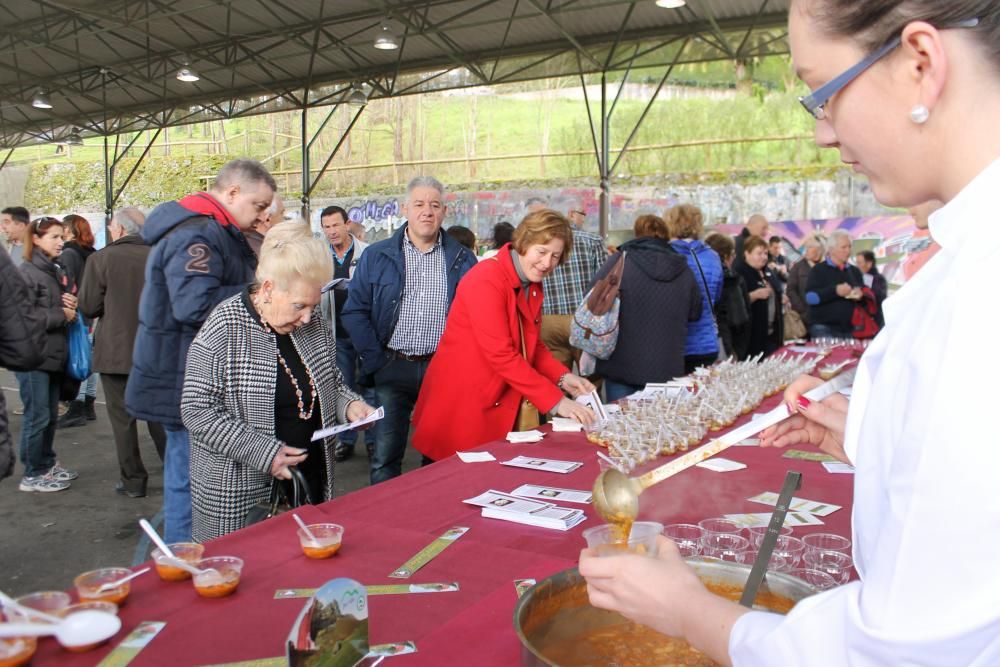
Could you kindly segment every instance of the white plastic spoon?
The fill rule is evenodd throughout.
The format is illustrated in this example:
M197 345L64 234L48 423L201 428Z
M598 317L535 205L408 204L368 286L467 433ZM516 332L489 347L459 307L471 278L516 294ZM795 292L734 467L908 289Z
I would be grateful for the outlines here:
M98 595L118 588L122 585L139 576L147 572L152 568L146 567L116 581L108 582L101 585L96 592Z
M0 637L6 638L32 636L54 635L61 645L67 648L78 648L100 643L114 636L121 629L121 620L116 616L107 612L92 610L84 610L72 614L64 619L56 619L57 623L0 623Z
M306 534L310 541L316 544L320 543L318 539L314 536L302 519L298 515L293 513L292 515L294 519Z
M2 603L4 608L10 609L19 612L24 615L33 616L48 623L57 624L62 622L62 618L42 612L30 607L20 604L3 592L0 592L0 603Z
M176 560L176 557L166 544L160 537L156 531L146 519L143 518L138 521L141 527L165 557Z

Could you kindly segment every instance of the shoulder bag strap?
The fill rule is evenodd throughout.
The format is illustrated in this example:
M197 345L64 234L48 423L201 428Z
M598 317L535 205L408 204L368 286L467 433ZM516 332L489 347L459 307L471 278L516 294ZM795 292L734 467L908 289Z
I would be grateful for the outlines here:
M712 316L712 320L716 331L718 334L718 326L714 311L714 306L712 302L711 293L699 259L696 253L689 247L687 249L695 261L704 287L706 300L708 304L708 309Z

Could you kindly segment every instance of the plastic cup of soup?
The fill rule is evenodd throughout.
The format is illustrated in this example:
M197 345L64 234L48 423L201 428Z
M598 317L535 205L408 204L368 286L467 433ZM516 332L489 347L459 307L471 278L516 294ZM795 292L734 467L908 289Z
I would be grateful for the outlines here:
M16 598L14 601L23 606L42 612L57 615L72 604L70 595L62 591L42 591L28 594ZM10 615L19 618L23 616L15 612Z
M340 548L344 531L343 527L337 524L311 524L307 526L312 538L300 527L297 532L302 550L305 556L312 559L324 559L329 558L336 554Z
M0 638L0 667L19 667L29 662L33 656L37 648L37 640L33 637L17 637L15 638Z
M117 616L118 612L118 606L114 603L103 601L94 601L90 602L83 602L71 605L61 611L59 615L65 618L75 613L85 611L98 611ZM95 648L102 644L107 640L103 640L94 643L69 646L64 646L65 649L71 652L78 653L86 652Z
M192 577L195 590L199 596L209 598L219 598L228 596L235 592L239 585L242 570L244 563L242 559L236 557L221 556L201 559L195 566L202 570L208 570Z
M102 585L120 580L132 574L131 570L124 568L104 568L83 573L74 579L74 584L81 602L91 602L100 601L109 602L119 606L123 604L130 593L131 585L130 580L114 588L98 592Z
M592 527L583 531L583 535L589 548L596 549L599 556L608 556L627 551L650 556L656 556L658 551L657 538L663 531L663 525L657 522L637 521L632 524L628 539L627 544L619 542L616 535L616 527L608 524Z
M158 548L153 550L152 555L157 573L162 581L181 581L191 578L191 573L168 562L166 557ZM175 556L179 560L195 565L203 558L205 546L197 543L187 542L185 543L175 543L168 546Z

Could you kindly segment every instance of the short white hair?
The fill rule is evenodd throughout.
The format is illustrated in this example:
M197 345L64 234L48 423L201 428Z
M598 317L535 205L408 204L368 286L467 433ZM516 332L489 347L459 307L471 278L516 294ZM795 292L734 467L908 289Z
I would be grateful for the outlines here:
M826 251L827 241L826 237L822 232L814 231L806 236L803 241L803 246L814 245L818 247L824 252Z
M408 183L406 191L408 202L412 192L417 188L422 188L426 187L435 189L443 197L445 193L445 189L442 183L434 177L428 176L417 176Z
M118 210L113 216L112 221L122 227L126 235L132 235L139 234L145 221L145 215L136 207L131 206Z
M845 230L841 229L837 229L830 233L827 248L828 250L837 244L838 240L845 239L850 243L853 244L853 240L850 234Z
M333 264L328 245L325 240L314 236L309 226L298 221L290 221L277 224L268 231L262 244L256 275L257 283L267 280L273 281L278 289L288 290L293 282L301 280L320 288L329 281L333 273Z

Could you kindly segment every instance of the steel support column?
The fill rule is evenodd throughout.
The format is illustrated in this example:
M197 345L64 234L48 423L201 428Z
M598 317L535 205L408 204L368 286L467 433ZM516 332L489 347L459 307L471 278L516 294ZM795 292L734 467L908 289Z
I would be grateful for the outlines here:
M302 173L302 190L300 214L303 220L311 223L310 196L311 192L310 183L310 147L311 143L308 139L308 133L307 116L308 106L303 106L301 113L301 151Z
M600 171L600 207L599 232L602 238L606 238L609 226L610 208L610 180L611 176L610 151L610 117L607 106L607 73L602 71L601 78L601 132L600 136L601 142L600 148L601 152L599 161Z

